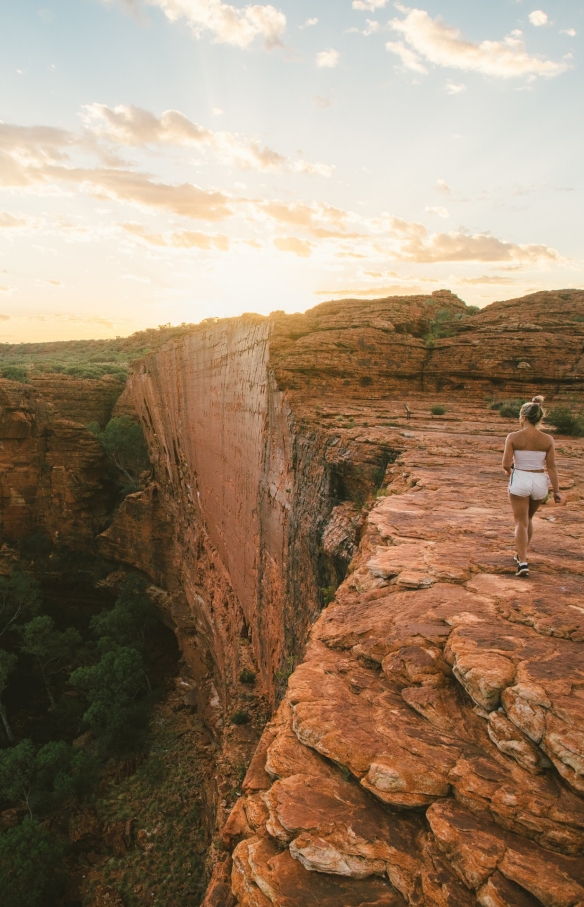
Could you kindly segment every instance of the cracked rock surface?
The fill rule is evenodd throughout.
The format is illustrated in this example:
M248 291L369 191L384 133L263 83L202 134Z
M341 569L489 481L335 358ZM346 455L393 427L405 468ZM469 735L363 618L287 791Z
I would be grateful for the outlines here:
M231 855L230 903L242 907L405 905L435 907L576 907L584 904L584 570L581 557L584 521L576 492L563 507L543 506L536 517L529 580L514 578L512 526L496 443L469 422L448 433L430 424L412 427L406 451L387 474L386 494L369 510L350 572L312 630L305 658L290 677L287 695L265 732L243 787L244 793L224 828L224 842ZM584 473L578 442L571 442L573 454L559 469L572 490L582 488Z

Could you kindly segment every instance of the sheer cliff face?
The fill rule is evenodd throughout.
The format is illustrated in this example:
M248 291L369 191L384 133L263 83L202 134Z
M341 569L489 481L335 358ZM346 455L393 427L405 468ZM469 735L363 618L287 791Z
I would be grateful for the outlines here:
M107 475L106 458L102 447L83 425L66 417L71 413L72 401L62 410L58 408L66 386L73 398L83 399L82 415L87 415L89 420L100 421L113 406L111 381L92 382L57 378L54 387L49 378L43 381L42 392L31 386L0 379L0 521L2 538L9 542L19 541L40 528L54 541L81 547L90 545L98 532L102 530L113 503L112 491Z
M199 665L199 676L208 673L208 660L213 660L215 678L234 681L241 669L238 640L248 637L265 692L272 695L274 667L281 662L284 642L283 603L286 596L287 529L293 483L289 413L267 367L272 322L246 317L194 333L146 359L131 381L129 393L146 428L156 475L174 535L174 568L189 605L189 616L177 618L184 641Z

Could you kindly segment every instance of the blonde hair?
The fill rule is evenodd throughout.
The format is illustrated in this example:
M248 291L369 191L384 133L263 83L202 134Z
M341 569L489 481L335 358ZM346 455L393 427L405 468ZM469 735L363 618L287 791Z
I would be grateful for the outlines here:
M537 395L532 398L532 401L524 403L520 411L520 419L524 418L533 425L536 425L543 420L545 414L542 405L545 397Z

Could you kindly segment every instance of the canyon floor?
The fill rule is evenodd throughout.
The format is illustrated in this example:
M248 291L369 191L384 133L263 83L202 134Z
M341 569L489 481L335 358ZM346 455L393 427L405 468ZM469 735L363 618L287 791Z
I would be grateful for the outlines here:
M395 424L400 406L353 407L351 436L403 449L389 468L378 497L368 508L361 544L346 578L312 630L305 657L290 678L286 698L267 727L243 785L245 792L223 829L224 845L232 854L217 865L204 905L252 907L384 907L394 905L513 907L573 907L584 902L584 811L583 806L584 682L583 441L557 439L562 505L545 504L536 515L529 579L515 578L513 527L500 460L505 432L514 428L497 414L449 396L444 417L429 417L428 395L409 396L413 419Z

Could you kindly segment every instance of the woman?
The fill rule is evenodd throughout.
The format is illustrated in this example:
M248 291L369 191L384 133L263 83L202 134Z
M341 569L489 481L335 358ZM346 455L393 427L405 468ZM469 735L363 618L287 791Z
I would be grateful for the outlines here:
M529 573L527 558L527 553L533 532L532 517L548 496L550 480L553 488L554 502L560 503L558 472L555 463L555 446L553 438L540 430L539 426L544 416L542 396L535 396L532 400L521 407L519 418L522 429L507 435L502 465L509 478L509 496L515 522L515 537L517 552L515 559L517 564L516 576L527 577ZM547 469L547 475L544 469L544 463Z

